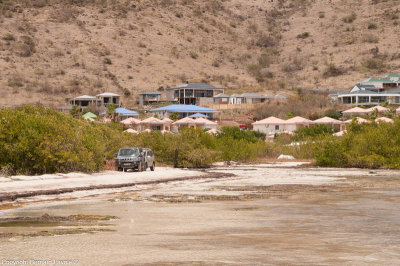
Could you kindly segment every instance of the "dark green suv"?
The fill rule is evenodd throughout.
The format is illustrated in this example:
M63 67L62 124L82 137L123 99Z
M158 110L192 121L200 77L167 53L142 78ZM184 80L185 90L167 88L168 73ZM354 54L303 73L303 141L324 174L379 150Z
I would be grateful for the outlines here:
M115 163L115 169L118 171L126 171L129 169L141 171L145 171L149 166L153 172L155 168L155 164L154 155L151 149L143 149L139 147L134 147L130 148L121 148L116 156Z

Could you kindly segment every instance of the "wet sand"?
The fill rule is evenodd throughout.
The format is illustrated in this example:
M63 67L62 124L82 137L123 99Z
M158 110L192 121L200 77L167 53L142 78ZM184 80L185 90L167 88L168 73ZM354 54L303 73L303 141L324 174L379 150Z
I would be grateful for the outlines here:
M0 240L0 259L65 259L78 260L80 265L195 264L223 265L228 264L310 264L317 265L345 264L396 265L400 263L400 172L380 170L295 168L289 165L261 165L213 169L212 171L235 173L235 177L219 179L201 179L164 183L121 190L105 190L98 194L87 194L71 193L55 197L35 197L30 200L17 201L19 208L0 210L0 218L31 216L40 216L46 213L56 216L64 216L81 214L119 217L107 222L110 231L94 231L75 234L4 238ZM10 227L0 227L0 231L19 232L50 230L55 228L20 226Z

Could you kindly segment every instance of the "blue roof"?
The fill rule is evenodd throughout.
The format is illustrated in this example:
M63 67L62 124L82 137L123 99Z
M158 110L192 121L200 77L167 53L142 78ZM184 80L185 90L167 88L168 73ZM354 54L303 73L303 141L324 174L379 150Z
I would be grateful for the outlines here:
M362 84L358 83L356 86L360 88L375 88L375 85L369 84Z
M208 116L205 115L200 113L195 113L195 114L188 116L191 117L204 117L204 118Z
M188 83L186 84L182 84L172 88L167 88L169 89L173 89L190 88L207 89L217 89L217 87L213 86L213 85L201 83Z
M134 111L130 110L120 107L115 109L115 113L123 115L138 115L138 113Z
M180 112L199 113L215 113L219 111L216 111L216 110L204 107L202 107L194 105L184 105L175 104L171 105L158 108L149 111L152 112L164 111L173 112Z

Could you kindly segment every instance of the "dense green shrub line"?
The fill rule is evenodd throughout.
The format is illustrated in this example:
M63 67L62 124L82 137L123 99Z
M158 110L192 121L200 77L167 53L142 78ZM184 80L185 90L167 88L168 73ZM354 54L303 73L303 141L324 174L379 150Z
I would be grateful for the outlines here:
M230 128L224 128L219 136L212 136L199 129L184 129L178 134L161 134L161 132L154 132L135 135L124 132L120 124L100 124L86 121L39 106L27 106L11 109L0 109L0 169L6 169L12 173L37 174L60 172L81 171L88 172L101 170L105 165L106 161L112 159L120 147L139 146L152 148L155 153L157 161L179 167L204 167L218 160L252 161L261 156L276 152L275 148L265 143L262 134Z
M383 123L379 124L373 123L366 123L358 124L354 122L347 128L347 134L340 138L332 137L327 137L322 141L315 145L315 156L317 165L321 166L340 167L350 167L373 168L383 167L392 168L400 168L400 122L397 118L394 124L388 123Z

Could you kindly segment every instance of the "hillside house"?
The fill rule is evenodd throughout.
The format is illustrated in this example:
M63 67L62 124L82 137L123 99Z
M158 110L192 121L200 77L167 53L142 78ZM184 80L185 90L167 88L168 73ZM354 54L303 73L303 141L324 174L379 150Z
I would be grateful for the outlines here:
M106 93L103 93L96 95L96 98L100 100L101 101L101 105L106 107L106 106L110 104L114 104L118 106L119 107L121 106L120 101L120 95L114 93L108 92L104 92Z
M215 87L209 84L193 83L186 83L188 84L183 84L175 87L166 89L166 93L167 101L176 102L180 104L195 105L204 105L213 104L213 97L221 93L224 93L224 89Z
M213 97L214 99L214 104L228 104L229 102L229 97L230 99L229 95L223 94L225 93L220 93Z
M175 112L179 114L181 119L182 118L187 117L198 113L206 115L208 119L213 119L214 115L218 113L220 113L219 112L213 109L208 108L194 105L184 105L174 104L176 105L171 105L158 108L149 111L160 118L167 118L169 117L171 113L175 113Z
M82 95L68 100L68 103L71 107L75 105L76 106L81 107L81 109L85 108L89 106L99 106L101 105L101 101L95 97L93 96L86 95Z
M147 91L149 92L144 92L139 94L139 105L142 106L148 104L157 103L161 101L161 93L159 92Z
M338 101L344 104L359 105L378 105L384 102L388 102L390 104L400 104L400 75L396 74L389 74L382 78L369 78L357 84L352 88L350 92L346 93L339 93L332 97L337 97Z

